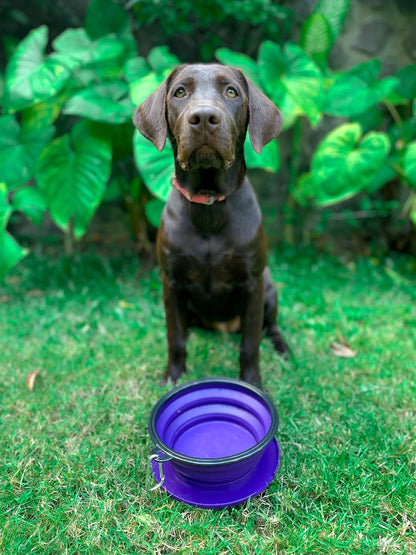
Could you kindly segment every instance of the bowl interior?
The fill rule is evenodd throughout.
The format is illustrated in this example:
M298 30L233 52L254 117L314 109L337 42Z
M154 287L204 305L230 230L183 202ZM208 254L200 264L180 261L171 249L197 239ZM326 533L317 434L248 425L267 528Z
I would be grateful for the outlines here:
M194 459L222 459L240 454L251 450L262 443L269 436L268 443L275 434L277 426L277 414L273 406L260 390L234 380L200 381L190 386L178 388L163 398L154 414L154 430L156 434L156 443L177 454Z

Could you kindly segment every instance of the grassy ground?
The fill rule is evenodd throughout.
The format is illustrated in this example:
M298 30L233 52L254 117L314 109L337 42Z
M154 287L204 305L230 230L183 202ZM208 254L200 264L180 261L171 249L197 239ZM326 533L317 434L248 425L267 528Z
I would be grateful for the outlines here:
M173 500L163 492L148 492L154 481L148 474L151 444L146 425L150 410L166 389L159 385L166 359L164 317L157 269L140 278L135 259L106 260L84 256L72 267L69 279L64 262L52 262L32 255L10 274L0 292L0 553L11 554L111 553L142 554L406 553L416 553L415 492L416 261L404 258L383 261L363 259L347 264L309 252L284 251L271 257L272 274L281 291L281 325L297 357L297 363L282 364L266 338L261 345L261 363L264 386L276 403L280 417L279 440L284 457L275 480L264 493L242 506L213 511L194 509ZM193 331L189 343L189 378L238 375L238 338ZM330 344L346 340L357 353L354 358L340 358L331 353ZM39 371L32 392L25 384L31 371Z

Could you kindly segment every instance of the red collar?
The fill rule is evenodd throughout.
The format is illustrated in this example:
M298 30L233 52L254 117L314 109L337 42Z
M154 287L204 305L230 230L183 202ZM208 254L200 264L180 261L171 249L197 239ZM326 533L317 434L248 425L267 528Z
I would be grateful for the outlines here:
M174 173L171 180L171 185L175 188L189 201L194 203L207 205L211 205L215 202L219 202L225 200L226 195L220 195L216 196L212 195L190 195L190 193L180 185Z

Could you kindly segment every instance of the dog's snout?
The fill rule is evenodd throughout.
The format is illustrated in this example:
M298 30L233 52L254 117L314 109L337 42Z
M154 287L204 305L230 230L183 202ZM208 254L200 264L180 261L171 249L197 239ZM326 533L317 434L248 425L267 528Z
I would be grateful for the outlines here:
M212 129L218 126L221 122L221 113L216 107L212 106L200 106L191 111L188 116L188 122L194 129L201 128L210 128Z

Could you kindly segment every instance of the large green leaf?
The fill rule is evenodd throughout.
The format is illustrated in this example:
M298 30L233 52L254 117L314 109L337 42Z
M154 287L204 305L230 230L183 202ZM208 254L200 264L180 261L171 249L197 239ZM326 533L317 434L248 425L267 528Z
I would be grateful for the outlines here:
M142 57L134 57L127 60L124 67L124 73L125 77L129 83L137 80L148 75L151 70L149 65L146 60Z
M81 90L74 94L64 107L63 113L69 115L75 115L87 118L92 120L116 124L125 122L131 119L134 109L129 97L129 89L127 84L122 81L105 83Z
M0 182L0 280L2 280L11 267L27 254L27 250L19 246L6 230L8 219L12 211L12 209L9 204L6 184Z
M9 111L17 111L47 99L57 94L64 86L70 76L70 70L58 55L45 56L45 50L48 39L48 30L46 26L41 26L31 32L17 47L6 68L4 104L5 109Z
M314 14L319 14L324 16L330 27L332 36L332 42L334 42L341 32L350 7L350 0L318 0L318 1L313 11Z
M287 91L284 85L282 77L284 77L289 65L280 46L270 41L261 44L261 46L258 57L258 63L260 76L265 90L273 100L281 109L284 104L284 99L287 95Z
M95 40L90 39L85 30L80 28L78 29L67 29L53 41L53 46L57 52L71 60L73 65L93 63L108 60L116 59L122 56L124 49L123 43L114 35L105 36Z
M377 78L381 68L381 62L378 60L374 60L358 65L346 72L340 73L336 78L334 83L327 92L324 106L325 112L331 115L352 117L368 110L390 94L394 90L398 83L397 79L390 77L379 80Z
M9 191L25 183L32 177L37 159L41 152L52 137L54 133L54 127L47 127L42 129L32 128L26 125L21 129L14 117L10 115L0 116L0 181L6 183Z
M255 85L261 89L263 88L257 63L253 59L246 55L232 51L226 48L221 48L216 50L215 54L218 60L223 64L235 67L241 70Z
M414 141L408 145L405 152L403 161L404 169L407 178L411 186L416 189L416 141Z
M84 86L93 82L95 83L102 79L115 79L121 77L126 59L130 57L131 53L124 39L120 38L113 34L107 35L94 40L89 37L84 29L69 29L65 31L53 41L53 46L63 60L74 69L74 73L78 81Z
M295 192L295 196L300 203L310 200L321 206L329 205L350 198L367 187L375 176L383 164L389 149L390 143L386 133L370 132L363 137L361 127L356 123L342 125L327 135L316 150L311 163L311 172L301 179Z
M305 21L301 31L300 45L309 57L311 58L321 67L325 65L333 43L332 33L329 23L323 15L319 13L314 13Z
M130 96L134 104L138 105L146 99L168 76L175 67L180 64L179 59L169 52L168 47L161 46L153 48L149 54L147 62L140 58L132 58L126 65L125 69L127 78L129 82Z
M104 135L101 128L97 128L84 120L73 126L70 133L59 138L50 143L40 156L36 171L36 180L39 187L45 196L51 215L56 224L64 230L68 230L73 222L75 237L79 238L84 234L95 211L102 199L106 189L106 183L111 171L111 143Z
M399 157L396 152L394 155L390 154L385 160L374 176L365 187L365 191L370 194L373 193L390 181L396 178L398 174L396 169L399 165L398 157Z
M171 180L174 169L174 158L173 151L169 142L167 142L164 150L159 153L154 145L146 139L136 130L133 137L134 153L136 164L147 187L152 193L155 196L161 200L166 201L169 195L171 187Z
M9 203L8 198L8 192L6 184L4 182L0 182L0 231L4 231L7 225L8 220L11 213L12 213L12 209Z
M181 61L174 55L170 52L168 46L159 46L155 47L150 51L147 59L150 66L156 73L163 73L167 71L171 71L177 66L181 64Z
M252 147L248 137L247 138L244 147L245 157L246 163L248 168L260 168L267 171L276 172L280 169L280 156L278 142L274 140L267 144L262 150L261 154L257 154Z
M33 105L27 108L22 111L22 117L23 127L31 128L32 129L36 128L40 130L51 126L56 120L60 114L62 109L70 94L70 87L67 86L55 96Z
M304 114L314 125L320 122L322 113L323 87L322 75L318 67L308 57L303 50L296 45L288 42L283 49L278 45L269 40L261 44L258 61L260 73L265 90L282 111L284 124L287 128L288 122L293 122L295 115Z
M14 239L10 234L5 231L0 229L0 280L2 280L9 270L16 264L25 256L28 254L28 250L21 247Z
M138 105L142 103L150 94L154 92L156 88L160 85L170 72L168 70L163 74L158 74L154 72L150 72L145 76L135 80L129 84L130 96L132 101L134 105Z

